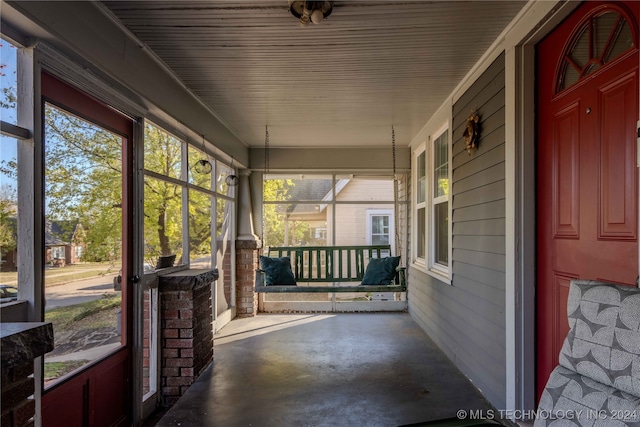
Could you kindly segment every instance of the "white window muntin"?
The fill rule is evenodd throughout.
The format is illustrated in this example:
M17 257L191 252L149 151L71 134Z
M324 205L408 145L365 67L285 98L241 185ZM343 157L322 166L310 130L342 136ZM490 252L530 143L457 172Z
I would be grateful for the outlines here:
M426 259L427 247L426 219L427 215L426 209L427 205L427 186L426 182L427 178L426 169L427 160L426 143L415 152L414 161L414 170L416 171L414 187L415 189L415 198L416 202L414 210L414 224L415 236L413 247L413 258L414 262L424 265Z
M395 238L394 213L393 209L367 209L366 214L366 226L367 232L366 239L367 245L373 245L373 237L375 233L373 233L374 219L376 217L388 217L388 222L386 232L376 234L381 235L387 235L389 243L391 247L391 254L382 254L382 256L389 256L396 253L395 250Z
M429 202L427 223L429 232L427 237L428 243L428 271L446 280L450 280L451 228L451 211L450 202L451 180L451 139L449 136L449 127L447 122L429 137L429 149L430 157L428 161L427 174L430 178L427 186L429 194L427 198ZM443 203L447 203L447 221L446 264L437 261L437 240L436 207ZM439 142L444 142L442 138L445 138L446 144L446 154L444 159L436 153L437 148ZM446 166L446 173L438 174L437 171L438 166ZM440 184L438 181L437 176L441 177L445 182ZM444 162L437 166L435 161L444 161Z

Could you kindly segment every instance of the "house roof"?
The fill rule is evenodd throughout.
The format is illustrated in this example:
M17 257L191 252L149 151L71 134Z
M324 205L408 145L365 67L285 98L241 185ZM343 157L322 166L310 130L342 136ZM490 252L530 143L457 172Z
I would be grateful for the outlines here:
M55 221L45 221L45 246L63 246L70 245L72 240L73 235L79 223L77 220L59 220Z

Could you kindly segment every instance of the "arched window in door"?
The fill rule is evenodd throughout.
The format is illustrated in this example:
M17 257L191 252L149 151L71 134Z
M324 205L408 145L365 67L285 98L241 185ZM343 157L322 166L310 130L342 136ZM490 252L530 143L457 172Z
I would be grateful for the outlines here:
M575 31L569 42L561 59L555 92L558 93L572 86L582 79L593 74L616 59L634 50L638 46L637 35L633 30L637 25L631 16L626 13L623 9L613 5L607 5L596 10L582 21Z

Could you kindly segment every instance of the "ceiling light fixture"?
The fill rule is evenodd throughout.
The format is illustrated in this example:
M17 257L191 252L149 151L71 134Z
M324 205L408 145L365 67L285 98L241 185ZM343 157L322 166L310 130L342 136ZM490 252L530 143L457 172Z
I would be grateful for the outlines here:
M289 10L295 17L299 19L299 25L302 27L306 27L310 22L317 24L321 22L329 16L333 9L333 1L324 0L322 1L296 0L289 0Z
M232 156L231 167L230 165L231 171L231 173L225 178L225 182L230 186L232 187L238 185L239 179L237 175L235 175L235 170L233 166L234 162L234 160Z
M195 173L200 174L210 174L212 171L212 164L208 159L208 155L205 150L205 146L204 133L202 136L202 155L206 157L198 160L193 164L192 169Z

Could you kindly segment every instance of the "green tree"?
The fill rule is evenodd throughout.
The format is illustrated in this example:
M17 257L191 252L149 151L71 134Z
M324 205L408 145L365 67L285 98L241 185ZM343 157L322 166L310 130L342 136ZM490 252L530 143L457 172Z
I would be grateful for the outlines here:
M180 258L182 254L182 186L150 176L146 176L144 184L144 221L145 255L151 263L155 262L154 258L161 255L175 254ZM181 141L166 132L148 123L145 127L144 158L145 169L166 177L181 180L182 145Z
M276 204L263 204L264 247L277 246L281 246L285 244L298 245L305 242L311 244L314 240L310 235L311 231L309 225L306 221L286 221L287 215L296 205L291 199L292 190L295 186L295 181L290 179L268 179L263 182L263 199L272 202L284 202ZM285 243L285 227L288 227L288 241Z
M15 191L12 187L7 184L3 184L0 188L0 258L4 259L6 254L11 252L17 249L17 203Z
M190 190L189 197L189 238L190 250L192 255L207 255L211 254L211 198L209 194L195 190Z
M45 108L45 197L46 217L49 222L60 221L70 224L81 223L86 231L86 239L87 249L82 257L88 261L118 260L121 256L122 208L122 138L54 106L47 104Z
M17 140L1 135L0 146L5 147L5 151L0 159L0 259L5 259L7 253L17 250L17 158L6 154L12 153L11 146L17 144ZM0 39L0 51L1 55L0 66L0 113L3 121L12 123L16 119L17 97L15 61L15 46Z
M281 212L286 205L282 204L263 204L264 247L279 246L284 244L284 223ZM263 181L263 199L270 201L279 201L284 202L290 199L288 191L294 184L292 180L278 179L269 179Z

